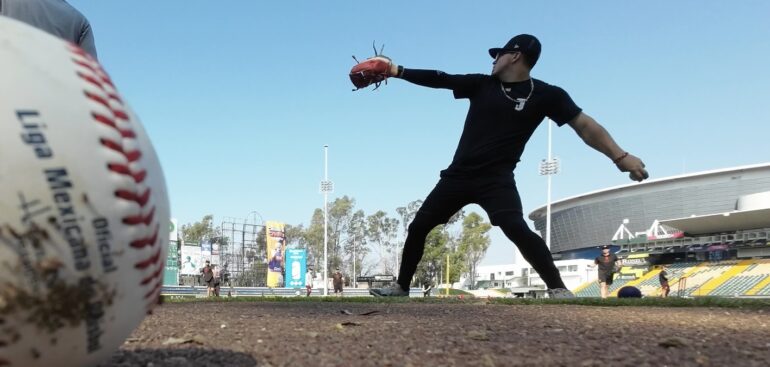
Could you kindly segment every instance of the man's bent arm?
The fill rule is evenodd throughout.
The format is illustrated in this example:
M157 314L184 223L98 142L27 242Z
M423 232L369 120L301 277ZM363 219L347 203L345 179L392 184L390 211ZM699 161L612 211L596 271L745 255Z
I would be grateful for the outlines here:
M626 152L621 148L617 144L604 127L586 114L581 112L569 124L587 145L602 153L613 161L621 172L629 172L631 180L641 181L649 177L644 164L639 158Z

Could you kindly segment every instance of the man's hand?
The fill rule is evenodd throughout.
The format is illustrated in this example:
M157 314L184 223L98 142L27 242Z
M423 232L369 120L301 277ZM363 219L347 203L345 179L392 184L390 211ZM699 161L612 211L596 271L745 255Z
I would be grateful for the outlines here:
M584 141L588 145L612 159L621 172L630 172L629 176L632 180L641 182L649 177L644 164L639 158L626 152L621 149L607 131L597 122L585 113L582 112L568 123Z
M633 155L629 154L616 163L616 165L621 172L630 172L629 176L632 180L640 182L648 178L649 176L644 164L639 158Z

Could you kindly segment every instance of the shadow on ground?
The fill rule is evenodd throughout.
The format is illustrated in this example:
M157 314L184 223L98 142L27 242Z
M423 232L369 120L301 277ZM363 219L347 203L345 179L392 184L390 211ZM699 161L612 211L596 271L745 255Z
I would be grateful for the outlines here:
M110 360L98 366L101 367L130 367L141 366L164 367L252 367L257 366L257 362L251 355L227 350L203 348L167 348L163 349L148 349L120 350L115 353Z

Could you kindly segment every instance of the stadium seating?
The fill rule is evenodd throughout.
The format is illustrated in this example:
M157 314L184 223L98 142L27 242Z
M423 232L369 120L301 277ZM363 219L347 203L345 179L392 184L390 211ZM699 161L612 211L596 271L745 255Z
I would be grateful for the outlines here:
M718 284L712 284L713 288L708 295L713 296L740 296L744 295L767 278L770 274L770 261L766 260L744 260L737 266L732 269L733 272L740 271L734 274L724 274L730 277Z
M749 290L762 281L770 275L764 274L766 275L741 275L732 277L720 285L720 286L709 293L710 296L740 296L745 294Z
M698 263L694 262L678 263L668 265L668 275L671 292L670 296L725 296L729 297L744 296L770 296L770 259L755 259L751 260L729 260L717 262L708 262ZM624 285L632 285L640 289L645 297L654 297L660 295L659 268L656 267L635 280L617 279L610 288L611 295ZM593 281L576 288L575 295L579 297L599 297L600 291L597 283Z
M687 275L686 283L686 287L679 293L677 287L677 291L681 296L700 296L707 295L712 289L702 289L702 286L710 280L720 276L729 269L736 265L737 261L730 260L717 263L704 263L697 266L697 270Z
M769 283L766 285L757 292L756 295L763 296L770 296L770 283ZM770 278L769 278L765 280L770 280Z

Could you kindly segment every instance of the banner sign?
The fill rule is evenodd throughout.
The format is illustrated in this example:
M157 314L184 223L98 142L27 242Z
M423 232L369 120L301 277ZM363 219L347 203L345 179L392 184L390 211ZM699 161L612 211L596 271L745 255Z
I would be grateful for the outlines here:
M167 257L165 262L165 266L163 276L163 285L170 285L175 286L179 285L178 277L179 269L179 265L177 257L178 255L178 246L177 242L170 242L169 244Z
M286 249L286 262L288 270L286 276L286 288L301 288L305 286L306 264L307 254L305 249Z
M285 224L280 222L270 221L266 221L266 243L268 264L266 285L271 288L278 287L283 287L285 241L285 236L284 232Z
M197 275L200 273L200 269L204 266L203 261L201 254L201 246L182 245L181 255L182 263L180 266L180 273L184 275Z

